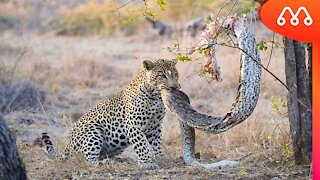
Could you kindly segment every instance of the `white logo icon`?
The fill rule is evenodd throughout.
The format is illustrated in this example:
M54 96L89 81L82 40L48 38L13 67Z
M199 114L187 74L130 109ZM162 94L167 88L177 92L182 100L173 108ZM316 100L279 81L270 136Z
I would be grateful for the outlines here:
M311 26L313 22L313 20L305 7L299 7L299 8L295 14L293 12L291 8L287 6L288 7L284 7L284 8L277 19L277 24L280 26L284 26L286 23L286 19L283 17L287 10L291 14L292 18L290 19L290 23L292 26L296 26L298 25L300 21L298 17L301 11L305 11L304 12L306 16L303 21L303 23L307 26Z

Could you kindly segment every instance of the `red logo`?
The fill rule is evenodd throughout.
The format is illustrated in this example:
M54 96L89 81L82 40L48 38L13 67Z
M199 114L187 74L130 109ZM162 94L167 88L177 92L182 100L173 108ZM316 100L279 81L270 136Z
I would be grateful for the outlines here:
M319 41L320 39L320 14L319 14L320 2L319 0L268 0L261 6L260 11L260 17L262 21L267 27L276 32L284 36L297 40L306 42Z

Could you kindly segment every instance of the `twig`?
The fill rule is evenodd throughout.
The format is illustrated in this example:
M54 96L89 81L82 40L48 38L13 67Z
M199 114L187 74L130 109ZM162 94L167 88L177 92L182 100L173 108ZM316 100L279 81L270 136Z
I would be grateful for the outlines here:
M226 20L229 16L231 12L234 8L236 4L238 1L239 0L235 0L234 4L233 5L226 16L221 24L222 25L224 24ZM217 38L220 33L221 33L220 30L222 26L220 26L219 26L218 30L215 32L217 32L216 36ZM215 24L217 23L218 17L216 17ZM229 0L228 4L230 2ZM222 9L224 7L223 5Z
M229 33L228 36L230 40L227 42L233 42L231 43L235 46L239 44L235 43Z
M240 50L247 55L261 67L271 75L278 81L291 93L291 92L288 86L273 73L265 67L253 57L241 48L237 46L233 46L225 44L218 44L216 45L224 46L232 48L235 48Z
M269 58L268 63L266 67L267 68L268 68L271 61L272 56L274 47L274 44L275 32L273 32L272 41L271 50Z
M278 154L282 151L283 151L283 147L278 147L279 149L272 153L272 151L270 156L270 154L266 154L269 156L265 158L265 160L269 159L271 156L271 159L273 155ZM293 146L293 144L294 143L290 142L286 145L289 146Z
M224 46L232 48L235 48L240 50L248 56L263 69L267 72L272 76L286 88L290 95L297 99L300 104L304 106L307 110L308 111L312 111L309 107L302 102L297 96L293 96L293 95L289 87L273 73L267 68L262 65L262 64L249 54L241 48L238 46L233 45L221 44L217 43L216 41L208 40L208 43L207 43L205 48L201 47L193 47L189 49L187 49L185 54L191 55L192 54L197 50L209 49L210 48L215 48L216 45ZM223 25L233 8L237 2L237 0L236 0L232 8L229 12L227 16L222 23ZM219 33L219 29L222 27L220 26L217 32L216 37L218 37ZM180 48L178 48L178 53L180 50L180 54L182 54ZM271 58L272 53L270 56L269 62ZM272 45L272 50L273 48L273 43ZM274 41L274 37L273 35L273 39Z
M216 44L219 45L224 46L232 48L235 48L240 50L248 56L262 68L272 76L278 81L286 88L290 95L296 98L300 104L304 106L308 111L312 111L312 109L311 109L300 100L297 96L293 96L293 95L289 87L281 80L269 70L265 67L253 57L241 48L237 46L233 46L225 44Z
M47 114L38 96L37 95L37 100L41 107L41 109L47 118Z
M116 11L119 11L120 9L125 7L135 1L136 0L132 0L126 3L111 11L112 13Z
M14 64L14 67L12 68L10 76L11 80L12 80L15 73L15 71L19 63L22 59L24 55L25 55L27 51L24 49L20 55L16 60Z
M49 117L46 112L43 105L38 96L37 95L37 100L41 107L41 109L46 119L49 120ZM53 126L54 124L52 120L49 121L50 126Z
M198 75L201 71L202 70L198 71L197 71L190 75L186 76L184 80L181 82L184 82L190 78L196 75L197 73Z
M234 46L225 44L213 43L209 43L207 48L211 48L213 46L217 45L224 46L232 48L235 48L240 50L247 55L261 67L267 72L271 75L285 87L289 92L290 94L291 92L288 86L273 73L265 67L249 54L245 51L239 47L238 46ZM187 50L185 50L186 54L190 55L191 54L196 50L194 49L199 49L199 47L194 47ZM180 50L176 52L179 53L184 54L181 52L184 52ZM191 49L191 52L190 50Z
M232 0L229 0L229 1L222 5L218 11L217 15L216 13L216 17L215 24L217 22L217 18L219 15L222 9L228 5Z
M259 62L253 57L241 48L237 46L234 46L225 44L221 44L213 42L212 42L208 44L206 48L212 48L212 46L214 46L218 45L233 48L241 50L241 51L247 55L263 69L267 72L272 76L286 88L290 95L293 95L289 87L273 73L267 68ZM178 53L182 54L186 54L190 55L195 51L198 49L203 49L200 47L193 47L188 49L183 52L182 50L176 51ZM306 105L296 96L293 97L297 98L298 102L302 105L309 111L311 111L311 109ZM173 53L175 53L174 51Z

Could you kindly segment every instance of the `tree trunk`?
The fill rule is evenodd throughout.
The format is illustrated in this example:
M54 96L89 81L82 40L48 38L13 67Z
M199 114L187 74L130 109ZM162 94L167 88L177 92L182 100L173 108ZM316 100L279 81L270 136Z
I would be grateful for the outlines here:
M290 124L290 128L293 147L295 160L296 164L301 164L302 162L302 154L301 149L302 145L301 132L301 127L299 115L299 108L298 101L296 97L298 97L297 88L296 89L297 84L296 67L296 61L294 45L292 40L287 38L284 38L284 42L285 48L284 47L285 59L285 66L286 82L288 87L289 87L291 94L289 92L288 97L288 112Z
M23 162L19 156L16 144L15 136L13 134L8 128L5 123L4 120L0 114L0 179L7 180L22 180L26 179L26 172L24 168Z
M309 81L310 97L310 101L312 105L312 45L313 44L309 43L307 45L307 56L308 60L307 64L308 74Z
M308 74L306 63L306 56L305 49L302 43L295 41L294 40L294 44L296 56L297 73L298 91L298 97L304 105L303 106L300 102L299 106L300 120L302 135L302 140L303 144L302 151L303 159L303 164L310 164L312 160L312 121L311 100L310 102L311 97L310 90Z
M302 44L296 41L286 38L284 38L285 65L286 81L290 91L288 95L288 112L290 124L291 135L294 153L295 161L296 165L303 164L311 164L312 156L312 124L311 103L310 98L311 94L308 74L306 64L306 60L305 49Z

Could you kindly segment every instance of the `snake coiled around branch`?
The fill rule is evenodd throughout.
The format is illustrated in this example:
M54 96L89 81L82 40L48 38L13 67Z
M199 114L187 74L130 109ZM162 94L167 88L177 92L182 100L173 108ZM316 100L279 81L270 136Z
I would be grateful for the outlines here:
M255 108L259 98L260 88L261 69L260 64L260 56L258 51L254 34L252 33L248 24L245 18L231 18L224 22L221 26L229 30L233 34L235 35L238 41L238 48L240 52L240 76L236 100L232 105L231 111L221 116L209 115L205 115L198 112L190 105L190 101L187 95L181 91L177 90L171 90L163 89L161 92L162 98L167 109L179 119L182 136L183 150L183 156L186 164L195 167L212 168L230 166L237 164L237 162L225 160L215 163L207 164L203 164L197 161L194 155L195 153L195 132L194 128L204 131L217 134L228 130L238 124L246 120L251 115Z

